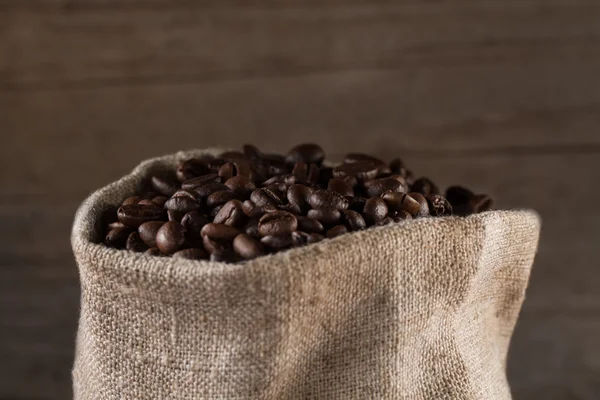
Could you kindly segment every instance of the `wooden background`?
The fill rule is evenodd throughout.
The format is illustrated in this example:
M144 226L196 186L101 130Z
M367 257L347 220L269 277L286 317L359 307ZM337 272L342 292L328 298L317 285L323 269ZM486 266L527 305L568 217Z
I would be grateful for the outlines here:
M509 376L515 399L600 399L600 206L600 3L596 0L346 0L0 0L0 399L68 399L79 296L78 279L69 244L70 225L77 206L89 192L128 172L141 159L181 149L214 145L237 146L249 141L269 150L283 150L303 141L319 141L333 158L351 149L404 158L414 170L445 185L460 182L493 195L501 208L534 207L543 217L543 236L527 298L511 349Z

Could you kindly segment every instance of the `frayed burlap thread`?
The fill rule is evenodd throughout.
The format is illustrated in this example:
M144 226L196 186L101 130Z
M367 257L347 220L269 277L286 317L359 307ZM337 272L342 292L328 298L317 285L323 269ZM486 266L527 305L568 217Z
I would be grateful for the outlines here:
M198 150L145 161L129 175L91 195L80 207L73 226L72 243L80 274L82 292L73 381L75 400L251 399L511 399L505 371L508 346L524 296L538 241L540 223L536 214L528 211L494 211L463 218L427 218L368 230L238 264L233 264L154 257L107 248L101 244L102 212L134 194L146 176L175 165L179 160L212 150Z

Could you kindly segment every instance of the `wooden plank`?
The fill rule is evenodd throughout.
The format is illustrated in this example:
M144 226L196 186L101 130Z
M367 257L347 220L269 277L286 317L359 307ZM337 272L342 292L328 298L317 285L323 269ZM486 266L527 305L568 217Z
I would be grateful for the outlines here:
M599 63L600 6L594 3L561 1L550 3L538 0L517 2L487 2L483 6L471 1L362 5L321 9L313 7L248 9L243 7L207 9L170 8L161 9L58 9L54 12L16 11L0 13L0 25L3 38L0 42L0 88L7 90L35 90L129 84L223 80L257 76L292 75L353 69L415 69L463 65L494 65L497 69L487 79L504 80L503 68L513 68L529 80L550 64L561 65L563 79L578 86L597 77L581 67L583 63ZM67 2L76 6L89 2Z

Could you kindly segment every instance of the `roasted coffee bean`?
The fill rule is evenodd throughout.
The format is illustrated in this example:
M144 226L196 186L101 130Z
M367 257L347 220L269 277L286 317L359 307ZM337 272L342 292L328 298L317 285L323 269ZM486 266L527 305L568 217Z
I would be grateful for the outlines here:
M361 230L366 228L366 222L361 214L353 210L345 210L343 213L343 219L346 225L350 231L356 231Z
M369 161L359 161L349 164L343 164L338 166L333 169L333 177L338 178L352 177L356 178L358 182L362 182L376 178L379 172L379 166L375 162Z
M201 205L198 201L194 200L189 197L185 196L176 196L178 197L173 197L166 202L164 206L167 210L176 211L183 213L186 213L192 211L196 211L201 209Z
M388 206L388 209L392 210L397 211L403 210L408 212L411 216L415 216L419 215L421 207L419 202L412 197L408 194L404 193L390 192L384 192L381 196Z
M366 202L363 210L363 214L364 218L367 223L372 225L385 218L388 212L388 208L384 200L378 197L370 197Z
M207 236L204 236L202 240L203 246L209 253L220 252L228 252L233 251L232 245L232 241L226 240L214 240Z
M202 237L207 236L214 240L233 240L237 235L241 233L237 228L223 224L209 223L204 226L201 231Z
M284 211L276 211L265 214L261 217L259 221L258 229L260 236L276 235L294 231L296 230L298 225L296 217L291 213Z
M239 196L227 189L226 191L221 191L213 193L206 198L206 205L211 208L222 205L232 200L237 200Z
M350 199L349 209L350 209L357 212L362 213L367 200L367 198L361 197L354 197Z
M216 216L220 211L223 206L224 205L220 205L215 207L210 211L209 216L210 219L214 219Z
M229 188L225 185L218 182L210 182L195 188L194 191L200 198L206 198L212 194L217 192L224 191L229 191Z
M284 203L287 191L287 186L285 183L281 182L277 182L269 185L265 187L264 188L269 190L277 196L280 200L282 204Z
M259 218L251 218L246 224L244 228L244 232L249 236L253 237L254 238L260 239L260 235L258 230Z
M185 243L185 231L183 227L180 223L172 221L168 221L158 230L156 237L156 242L157 246L163 254L171 254L177 251Z
M330 191L334 191L344 196L348 196L350 197L354 196L354 191L351 185L346 182L345 180L341 179L334 178L329 180L327 189Z
M269 163L268 168L268 175L271 176L275 175L286 174L290 172L288 166L282 163Z
M169 221L180 222L181 222L186 213L184 212L172 210L167 210L167 214L168 218Z
M141 239L148 247L157 247L156 238L158 231L162 225L166 222L162 221L149 221L139 225L138 232Z
M435 194L427 196L426 197L430 212L431 216L448 216L452 215L452 207L445 197Z
M334 168L330 167L321 166L319 172L319 178L318 182L321 183L326 184L330 181L329 180L333 178L333 169Z
M390 217L388 216L384 217L384 218L377 221L376 221L375 225L379 226L383 226L393 224L394 222L394 220Z
M173 258L180 258L194 260L200 260L209 258L209 253L205 249L201 248L189 248L187 249L179 250L173 254Z
M414 217L425 217L429 216L429 208L428 203L426 199L422 194L414 192L408 193L408 195L413 199L419 203L419 211L417 215Z
M233 192L237 194L240 198L247 199L250 195L256 188L255 184L246 176L235 176L225 181L225 186L229 188Z
M289 204L293 204L298 206L303 212L307 212L310 208L309 199L313 192L313 189L307 186L300 184L295 184L290 186L287 192L286 196Z
M176 172L177 179L181 182L184 182L195 177L206 174L210 172L210 170L207 165L207 158L203 159L191 159L184 162L179 166Z
M207 164L208 169L213 173L218 173L221 167L227 163L227 161L222 159L216 158L207 162Z
M309 170L307 180L308 180L307 184L311 185L315 185L318 184L319 179L320 175L320 168L315 164L310 164L309 166Z
M346 210L349 206L349 202L344 196L337 192L329 190L317 190L312 193L309 199L309 203L311 207L315 209L324 208L333 208L337 209L341 211Z
M163 255L157 247L150 247L152 248L148 248L145 252L146 255L155 256L161 256Z
M260 256L266 253L265 252L263 244L259 241L246 234L240 234L236 236L233 242L233 248L238 255L245 259L252 259Z
M279 208L280 210L289 212L296 215L301 215L303 212L301 208L296 204L290 203L291 204L287 204L279 206Z
M265 210L265 207L258 207L255 203L250 200L247 200L242 203L242 212L249 217L259 217L263 215L265 213L269 211L275 211L278 208L270 206L266 207L269 210Z
M249 144L245 144L242 148L243 153L245 157L246 158L250 160L260 160L263 156L261 152L256 146Z
M119 221L114 221L116 222L110 222L112 223L108 224L108 230L126 228L130 230L132 229L127 228L123 223Z
M300 161L295 164L293 170L292 169L292 174L295 178L295 182L302 183L306 183L308 180L308 165L304 162Z
M448 187L446 194L446 198L451 204L454 215L465 216L471 214L489 210L491 206L492 202L490 197L486 195L476 195L471 191L465 188L458 186Z
M174 180L164 179L154 175L151 179L151 183L153 190L165 196L169 197L173 195L177 191L178 187Z
M164 205L168 199L168 197L160 195L152 198L152 202L153 202L160 207L164 207Z
M188 198L195 201L201 201L200 197L196 192L188 190L180 189L173 194L172 198L183 197Z
M493 202L491 198L487 195L483 194L479 194L474 196L471 200L472 208L473 206L473 211L474 213L478 213L490 210L493 204Z
M144 222L164 219L165 213L163 209L155 205L148 206L135 204L136 205L128 205L122 206L117 210L118 220L128 227L133 228L137 228Z
M187 235L195 238L199 238L201 229L209 222L207 216L197 211L192 211L185 214L181 220L181 224L185 229Z
M265 236L260 239L260 242L267 247L274 250L279 250L291 247L294 243L293 236L292 238L292 233L288 232L289 233L285 233L277 235L271 235Z
M316 144L309 143L307 144L302 144L295 147L289 151L285 159L286 163L294 165L298 162L303 162L307 164L311 164L311 163L319 165L321 164L325 157L324 151L321 147Z
M181 188L187 190L193 190L209 183L221 183L221 177L216 174L212 173L190 179L186 181L181 184Z
M156 203L149 199L143 199L145 200L140 200L137 204L141 205L152 206L157 205Z
M323 232L324 228L322 224L318 220L302 216L296 216L298 224L297 229L309 233L318 233Z
M227 162L220 167L218 172L218 176L222 178L223 180L227 180L234 176L235 174L235 168L233 163Z
M402 182L396 179L392 178L381 178L365 182L364 186L366 194L370 197L377 197L387 191L396 192L406 192L406 189Z
M423 177L416 180L411 187L411 191L414 192L420 193L425 196L433 195L435 194L439 194L439 191L436 185L428 178Z
M133 196L128 198L123 201L122 205L134 205L139 203L142 199L140 196Z
M252 180L257 178L252 176L254 175L253 174L251 164L246 160L238 159L233 162L235 167L236 172L236 176L242 176Z
M283 187L287 189L287 187L293 185L296 181L296 177L292 174L283 174L281 175L276 175L262 183L263 188L264 187L268 187L274 184L281 184L285 185Z
M304 232L296 231L291 233L292 242L292 246L295 247L302 246L308 243L309 237L310 239L310 234Z
M398 222L403 221L408 219L412 219L412 217L410 213L404 210L399 210L397 211L390 211L388 215L394 222Z
M324 239L325 237L321 234L316 233L312 233L308 235L307 242L308 244L315 243L316 243Z
M313 209L309 210L307 215L309 219L310 218L317 220L322 223L326 227L330 227L338 224L341 218L341 213L339 209L333 208L321 208L319 209Z
M278 194L267 188L258 188L251 193L250 199L259 207L276 207L282 204L284 204Z
M326 236L327 234L327 238L333 238L348 232L348 230L345 225L337 225L327 230Z
M234 263L240 261L241 261L241 259L237 254L232 251L216 251L210 254L210 261L215 262L219 262Z
M406 172L408 171L405 166L401 159L397 158L390 161L389 166L392 174L399 174L403 176L406 176Z
M233 161L244 158L244 154L242 152L236 151L226 151L222 153L217 157L228 161Z
M243 226L247 218L243 211L243 206L241 201L237 200L231 200L224 205L220 210L215 217L213 222L219 224L223 224L235 227Z
M107 246L117 248L124 248L128 237L132 230L124 226L124 228L116 228L109 231L105 237L104 242Z
M345 157L343 162L346 163L364 162L365 161L372 162L378 164L385 164L382 160L376 157L362 153L348 153Z
M142 252L147 251L148 247L140 237L139 233L134 231L135 232L131 232L127 239L126 244L126 249L130 251L138 252Z

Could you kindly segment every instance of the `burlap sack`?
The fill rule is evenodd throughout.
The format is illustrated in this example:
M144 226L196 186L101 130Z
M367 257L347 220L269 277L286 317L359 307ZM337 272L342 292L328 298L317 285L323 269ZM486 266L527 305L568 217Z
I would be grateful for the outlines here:
M71 241L80 271L82 294L80 319L73 379L75 399L424 399L509 399L511 395L505 374L507 349L523 299L538 240L539 220L532 212L495 211L464 218L436 218L417 220L346 235L330 240L236 265L153 257L104 247L100 242L100 213L110 205L116 205L135 192L143 178L157 169L172 168L177 161L199 152L188 152L144 162L130 175L92 194L77 212Z

